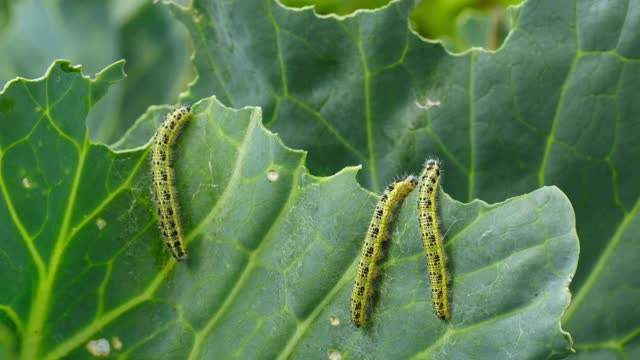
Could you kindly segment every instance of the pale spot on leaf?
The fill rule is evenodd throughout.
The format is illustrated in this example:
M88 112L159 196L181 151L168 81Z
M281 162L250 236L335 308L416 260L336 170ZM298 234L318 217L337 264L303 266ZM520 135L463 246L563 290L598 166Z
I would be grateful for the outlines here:
M96 221L96 225L99 230L103 230L104 228L107 224L106 220L102 218L97 218Z
M102 338L103 339L93 340L89 341L86 346L87 350L93 355L97 357L107 357L110 353L110 344L106 339Z

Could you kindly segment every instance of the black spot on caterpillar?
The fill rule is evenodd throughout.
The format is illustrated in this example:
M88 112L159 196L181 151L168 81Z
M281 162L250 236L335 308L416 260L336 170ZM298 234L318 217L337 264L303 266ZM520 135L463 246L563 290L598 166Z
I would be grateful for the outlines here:
M165 242L171 253L179 262L186 258L186 254L175 185L175 174L172 164L172 149L177 139L182 126L192 117L191 107L181 107L168 114L155 135L152 146L151 168L153 197L161 233Z

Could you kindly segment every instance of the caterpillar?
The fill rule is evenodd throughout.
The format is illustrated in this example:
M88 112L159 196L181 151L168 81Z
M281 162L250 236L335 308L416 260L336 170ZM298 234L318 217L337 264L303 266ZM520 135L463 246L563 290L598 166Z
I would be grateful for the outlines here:
M175 184L175 175L172 163L172 149L183 126L192 117L191 108L188 106L179 108L172 112L167 114L163 122L154 137L152 147L151 166L153 193L153 197L158 217L160 230L165 243L176 260L181 261L185 259L186 255Z
M423 171L421 177L418 200L418 210L420 230L424 248L429 277L431 286L433 306L436 316L440 319L445 320L449 318L449 311L447 281L447 275L445 265L446 260L443 245L442 237L439 230L437 210L436 209L436 195L438 188L442 163L436 160L427 160Z
M393 182L386 188L375 207L364 241L357 270L351 301L351 311L352 321L358 328L366 323L366 312L368 300L372 291L372 286L376 273L376 262L382 255L382 244L386 239L388 231L388 227L392 217L392 213L395 207L417 186L418 182L417 177L410 175Z

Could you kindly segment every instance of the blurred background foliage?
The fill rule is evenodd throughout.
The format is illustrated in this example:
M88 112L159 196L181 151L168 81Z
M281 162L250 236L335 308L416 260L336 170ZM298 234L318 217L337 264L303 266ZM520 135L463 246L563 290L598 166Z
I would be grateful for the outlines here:
M511 27L511 16L505 9L510 5L517 5L523 0L423 0L418 2L411 15L410 19L412 28L426 39L441 40L450 52L461 52L471 47L483 47L490 50L494 50L502 44ZM315 5L317 14L325 15L331 14L346 15L360 9L374 9L388 4L390 0L282 0L283 4L292 7L301 7Z
M192 52L189 48L189 38L186 29L174 19L165 6L159 6L150 0L0 0L0 86L18 76L26 78L37 78L56 59L68 59L74 64L81 64L85 74L94 74L114 62L125 58L128 80L115 85L90 113L88 123L92 139L107 143L116 141L148 107L153 104L176 103L179 92L187 87L188 83L194 76L189 59Z

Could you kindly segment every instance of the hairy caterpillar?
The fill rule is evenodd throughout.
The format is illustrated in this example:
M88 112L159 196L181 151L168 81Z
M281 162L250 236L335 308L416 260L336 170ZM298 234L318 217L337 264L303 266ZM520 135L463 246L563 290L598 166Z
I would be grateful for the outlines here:
M442 237L439 230L438 220L436 208L436 194L438 189L441 167L441 163L436 160L428 160L422 173L418 199L418 208L420 231L423 243L431 287L434 310L437 317L441 319L449 319L449 313L447 279L447 275L445 267L446 258L444 252Z
M382 254L381 250L382 244L387 236L387 232L394 208L417 186L418 181L412 174L388 185L378 202L376 206L366 234L362 248L352 295L351 308L352 322L358 327L366 323L366 313L367 303L372 291L372 286L376 273L376 262Z
M192 114L190 107L181 107L166 115L165 119L155 134L152 146L151 166L154 201L158 216L160 229L165 243L168 247L171 253L179 262L186 258L185 247L178 206L174 169L172 165L172 149L183 125L190 119Z

